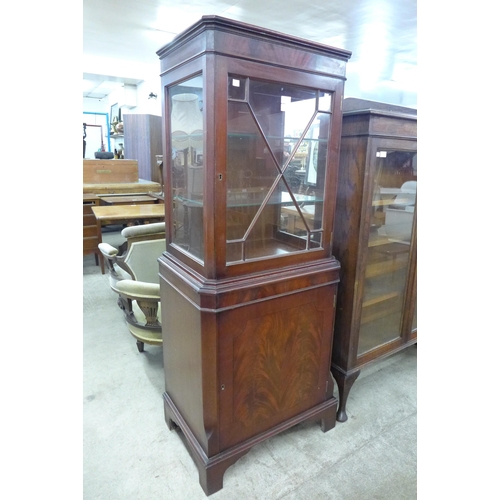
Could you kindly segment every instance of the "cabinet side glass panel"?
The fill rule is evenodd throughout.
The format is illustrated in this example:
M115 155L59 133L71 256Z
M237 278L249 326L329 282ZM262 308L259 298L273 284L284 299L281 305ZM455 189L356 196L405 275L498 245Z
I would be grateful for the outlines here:
M203 87L201 75L168 88L168 97L170 101L171 160L172 164L171 177L173 226L172 237L172 243L199 260L203 260L203 187L204 183L203 132L203 119L202 104Z
M379 149L376 154L370 228L368 242L367 263L365 269L358 351L359 355L401 336L401 326L409 260L410 243L413 227L417 186L417 151L404 151Z
M230 75L228 82L228 131L226 217L227 263L321 248L323 233L323 203L327 145L331 116L332 95L326 92L278 83L267 82Z

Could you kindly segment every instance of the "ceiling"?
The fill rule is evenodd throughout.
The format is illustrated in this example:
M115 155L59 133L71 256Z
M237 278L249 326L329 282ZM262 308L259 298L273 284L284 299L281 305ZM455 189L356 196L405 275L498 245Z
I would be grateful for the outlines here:
M156 51L172 40L174 36L198 21L204 15L218 15L351 51L352 56L347 65L346 97L350 96L415 107L417 100L417 0L340 0L313 4L304 0L191 0L176 2L168 0L83 0L83 61L84 97L102 98L124 84L137 84L146 79L159 78L160 64Z

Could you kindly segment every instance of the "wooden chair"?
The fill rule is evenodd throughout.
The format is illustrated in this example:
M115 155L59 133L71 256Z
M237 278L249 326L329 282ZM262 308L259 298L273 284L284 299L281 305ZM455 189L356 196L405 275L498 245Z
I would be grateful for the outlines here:
M124 313L129 331L136 340L137 347L140 353L144 351L144 344L157 345L162 345L161 314L158 259L166 248L165 231L164 223L126 228L121 233L127 238L125 251L117 249L106 243L100 243L99 248L105 259L110 275L110 288L118 294L118 304ZM156 226L152 228L147 226Z
M104 258L104 262L109 274L110 285L123 279L130 279L131 277L123 263L126 257L127 249L135 242L150 240L165 240L165 222L147 224L128 227L122 230L121 235L125 240L123 244L116 248L106 243L99 243L98 249Z

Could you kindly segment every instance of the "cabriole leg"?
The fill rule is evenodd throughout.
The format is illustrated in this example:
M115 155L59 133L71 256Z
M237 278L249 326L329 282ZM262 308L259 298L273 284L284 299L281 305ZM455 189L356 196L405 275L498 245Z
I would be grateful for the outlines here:
M337 414L337 421L341 422L345 422L348 418L346 412L346 404L348 396L352 386L359 375L360 374L360 370L355 371L348 374L342 372L332 366L332 372L334 377L337 382L339 389L339 406Z

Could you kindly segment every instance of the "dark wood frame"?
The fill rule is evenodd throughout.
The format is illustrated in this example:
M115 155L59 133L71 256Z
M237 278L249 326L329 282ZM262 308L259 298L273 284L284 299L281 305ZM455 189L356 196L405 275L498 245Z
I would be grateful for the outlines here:
M335 425L337 406L330 364L339 264L331 252L341 118L340 111L348 52L215 16L206 16L158 52L161 62L163 96L163 131L166 186L167 250L159 260L164 342L165 389L164 398L166 422L171 429L178 426L198 468L201 486L208 495L221 489L224 471L256 444L300 422L311 420L320 421L322 430L327 431ZM332 116L329 134L323 222L325 230L322 248L294 253L279 257L226 264L226 166L228 101L227 82L230 74L277 82L291 83L332 92ZM169 88L200 73L203 77L204 137L204 174L203 263L173 245L172 189L168 189L172 171L169 134ZM244 396L249 379L260 391L264 407L259 409L255 395ZM286 381L268 367L275 362L289 375ZM272 387L280 387L279 405ZM290 340L285 346L279 343L285 338ZM303 377L298 373L309 373L312 378ZM259 410L267 417L259 420Z

